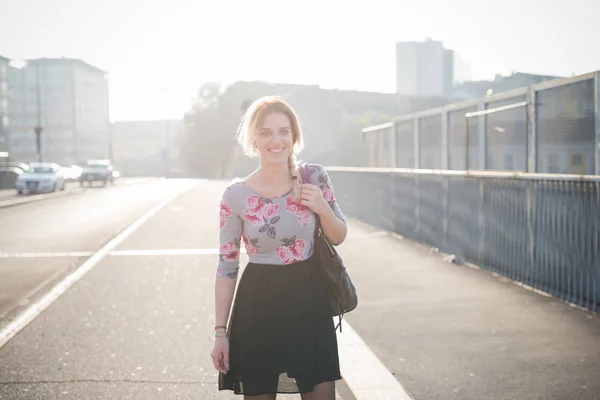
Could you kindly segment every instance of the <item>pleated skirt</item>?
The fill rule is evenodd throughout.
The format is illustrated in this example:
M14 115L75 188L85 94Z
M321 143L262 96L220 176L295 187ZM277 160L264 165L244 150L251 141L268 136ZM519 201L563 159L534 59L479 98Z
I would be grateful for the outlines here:
M227 374L219 373L218 390L232 390L235 394L256 395L274 393L298 393L311 392L317 384L341 379L337 341L332 315L328 303L325 282L315 256L309 259L288 265L276 265L248 263L239 281L228 329L230 349L230 368Z

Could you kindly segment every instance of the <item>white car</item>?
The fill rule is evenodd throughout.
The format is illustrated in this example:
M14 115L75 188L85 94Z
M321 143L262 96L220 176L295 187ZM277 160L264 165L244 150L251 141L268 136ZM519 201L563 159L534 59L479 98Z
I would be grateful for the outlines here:
M61 171L61 166L55 163L32 163L29 170L20 175L16 182L16 189L18 194L22 194L26 192L30 193L53 192L59 190L64 190L66 181L64 174Z

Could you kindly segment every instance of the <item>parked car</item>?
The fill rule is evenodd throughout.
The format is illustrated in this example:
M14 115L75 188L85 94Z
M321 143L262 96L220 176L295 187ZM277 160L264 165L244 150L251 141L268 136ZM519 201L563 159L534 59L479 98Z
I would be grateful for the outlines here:
M23 174L23 170L21 168L13 167L6 167L0 166L0 189L11 189L15 188L16 182L21 175Z
M79 182L82 187L86 181L90 185L96 181L101 182L105 186L109 181L112 185L115 179L114 172L115 172L113 167L109 160L89 160L83 167L80 175Z
M64 190L66 181L64 175L60 172L61 166L55 163L45 163L31 163L29 170L22 173L16 181L15 185L18 194L22 194L26 192L30 193L53 192L59 190Z

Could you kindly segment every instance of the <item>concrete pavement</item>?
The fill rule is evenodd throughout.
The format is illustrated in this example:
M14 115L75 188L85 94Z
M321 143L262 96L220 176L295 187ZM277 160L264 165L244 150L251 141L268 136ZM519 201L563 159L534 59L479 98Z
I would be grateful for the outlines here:
M184 399L241 398L215 389L216 375L208 356L212 343L214 277L218 231L218 199L227 182L196 182L194 187L166 205L123 240L86 275L62 295L34 321L0 349L0 399L140 399ZM528 291L484 272L443 262L442 256L351 220L348 240L339 248L359 293L359 307L344 319L384 365L384 374L392 374L414 399L600 399L600 320L591 314ZM58 269L72 270L174 190L182 190L187 181L170 180L113 191L98 192L68 198L72 203L57 205L51 200L0 211L0 220L15 229L7 238L0 238L0 252L8 256L0 259L0 282L7 282L6 270L13 270L10 281L0 292L10 289L14 294L1 302L24 303L12 310L23 310L36 299L24 299L17 288L23 270L34 276ZM368 375L375 370L365 356L362 374L352 347L340 347L342 363L354 364L338 387L340 399L353 400L348 386L361 396L356 398L399 399L376 388L381 377ZM100 203L106 208L95 217L90 216ZM31 208L27 214L10 214L26 207ZM41 252L62 252L38 257ZM344 341L349 328L339 336Z

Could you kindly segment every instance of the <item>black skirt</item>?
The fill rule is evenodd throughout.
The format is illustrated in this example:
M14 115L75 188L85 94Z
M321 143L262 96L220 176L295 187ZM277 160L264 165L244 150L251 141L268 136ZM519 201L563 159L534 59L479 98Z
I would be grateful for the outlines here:
M227 374L219 373L219 390L231 390L236 394L254 395L278 393L298 393L311 392L317 384L341 379L339 364L337 341L332 315L328 305L326 288L322 273L314 256L307 260L288 265L273 265L248 263L239 282L228 329L230 349L230 368Z

